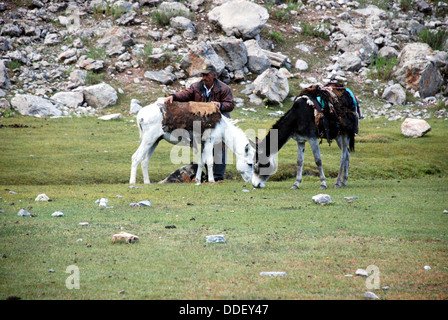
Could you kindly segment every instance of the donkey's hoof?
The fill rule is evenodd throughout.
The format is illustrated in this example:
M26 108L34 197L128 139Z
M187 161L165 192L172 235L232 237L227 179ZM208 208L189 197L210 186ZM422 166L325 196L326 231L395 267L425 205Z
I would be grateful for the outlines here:
M299 186L294 184L290 189L293 190L299 189Z
M321 185L320 189L324 190L328 188L327 187L326 185Z
M335 183L335 188L338 189L342 187L342 185L336 184Z

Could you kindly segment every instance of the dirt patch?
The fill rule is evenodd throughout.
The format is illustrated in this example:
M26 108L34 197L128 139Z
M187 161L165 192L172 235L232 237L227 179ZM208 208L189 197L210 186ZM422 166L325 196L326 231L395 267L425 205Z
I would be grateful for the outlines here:
M7 125L0 124L0 128L6 127L11 128L31 128L27 125L19 124L15 124Z

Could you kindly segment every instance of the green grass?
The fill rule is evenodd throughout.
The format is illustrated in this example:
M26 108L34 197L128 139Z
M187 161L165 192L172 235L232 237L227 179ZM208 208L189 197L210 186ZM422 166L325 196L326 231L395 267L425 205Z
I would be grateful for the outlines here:
M318 182L311 179L304 182L300 192L289 190L290 182L271 182L267 189L253 190L241 182L230 182L212 185L153 185L138 189L129 189L127 185L43 186L5 186L0 194L3 198L5 213L0 215L2 241L0 247L0 298L15 296L24 299L362 299L366 286L365 278L344 276L372 264L380 268L380 286L390 286L390 291L375 290L382 299L446 299L447 249L446 231L448 215L443 213L447 179L425 179L414 180L357 180L344 189L329 189L334 205L319 206L311 202L311 197L319 192ZM68 275L64 270L74 264L80 269L80 289L68 290L65 285ZM111 242L112 235L122 230L138 235L141 241L130 245ZM225 234L226 244L206 244L205 237L212 234ZM269 278L258 276L261 271L287 271L286 278ZM150 208L131 208L128 203L149 199L153 203ZM33 218L17 217L20 207L32 207ZM108 198L111 209L100 209L94 201L102 197ZM52 202L34 202L36 195L43 192L52 198ZM51 217L52 212L60 210L66 215L60 218ZM350 202L343 197L355 195L359 198ZM78 226L83 221L91 222L89 227ZM18 194L6 193L10 187ZM432 270L424 270L424 265L430 265ZM242 192L247 187L251 192Z
M389 290L373 290L382 299L448 299L446 281L448 269L446 230L448 226L448 215L444 213L447 195L448 148L446 142L448 130L446 121L429 119L432 131L419 140L401 136L400 122L387 122L383 119L362 119L355 151L352 155L348 187L333 189L338 168L339 152L335 142L331 147L325 141L320 145L329 189L322 192L309 146L306 147L305 164L306 175L299 190L291 190L296 168L296 146L292 140L279 153L279 171L269 180L265 189L255 190L238 175L233 164L228 164L226 183L196 185L179 184L143 186L140 168L138 172L138 188L130 189L128 184L131 156L138 146L138 131L131 116L118 121L101 121L93 118L39 119L17 116L1 119L0 194L0 238L0 300L12 296L28 299L361 299L366 289L366 278L344 276L371 265L379 267L381 286L390 286ZM263 129L268 129L276 121L267 115L273 108L259 108L258 113L246 116L243 110L235 109L232 114L233 119L245 119L238 125L250 135L264 136ZM168 160L172 145L161 142L150 163L149 177L156 183L178 167ZM141 241L131 245L112 243L112 235L123 230L138 235ZM65 282L69 275L65 270L74 264L80 269L80 289L66 289ZM328 206L318 206L311 201L312 196L323 192L331 195L334 203ZM224 244L206 244L205 235L224 234L228 241ZM285 271L289 276L280 278L261 277L261 271ZM150 200L151 208L131 208L129 203ZM110 209L100 209L94 200L109 198ZM39 193L46 193L53 201L48 202L33 201ZM31 218L16 216L22 207L37 216ZM54 211L61 211L66 215L60 218L50 217ZM90 227L80 227L78 222L90 222ZM359 197L351 202L343 198L352 196ZM424 270L425 265L431 266L432 270Z

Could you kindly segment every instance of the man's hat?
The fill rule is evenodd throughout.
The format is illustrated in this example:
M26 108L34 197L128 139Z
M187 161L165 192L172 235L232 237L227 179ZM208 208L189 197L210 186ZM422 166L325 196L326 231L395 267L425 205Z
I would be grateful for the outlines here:
M215 67L211 64L204 64L201 69L200 72L202 74L208 74L210 73L217 74L217 71Z

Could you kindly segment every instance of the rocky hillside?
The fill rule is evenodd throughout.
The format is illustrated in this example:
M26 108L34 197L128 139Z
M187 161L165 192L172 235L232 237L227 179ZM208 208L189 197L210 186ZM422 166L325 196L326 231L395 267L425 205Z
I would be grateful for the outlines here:
M17 113L33 116L97 116L109 113L124 114L133 113L160 97L184 88L194 81L203 62L210 61L220 73L220 78L232 86L238 108L256 112L258 107L268 105L279 109L273 116L281 114L283 109L302 88L311 84L337 80L352 88L361 100L364 115L399 120L406 116L448 118L448 2L423 0L379 1L323 0L294 1L198 0L168 1L150 0L16 0L0 2L0 117L9 117Z

